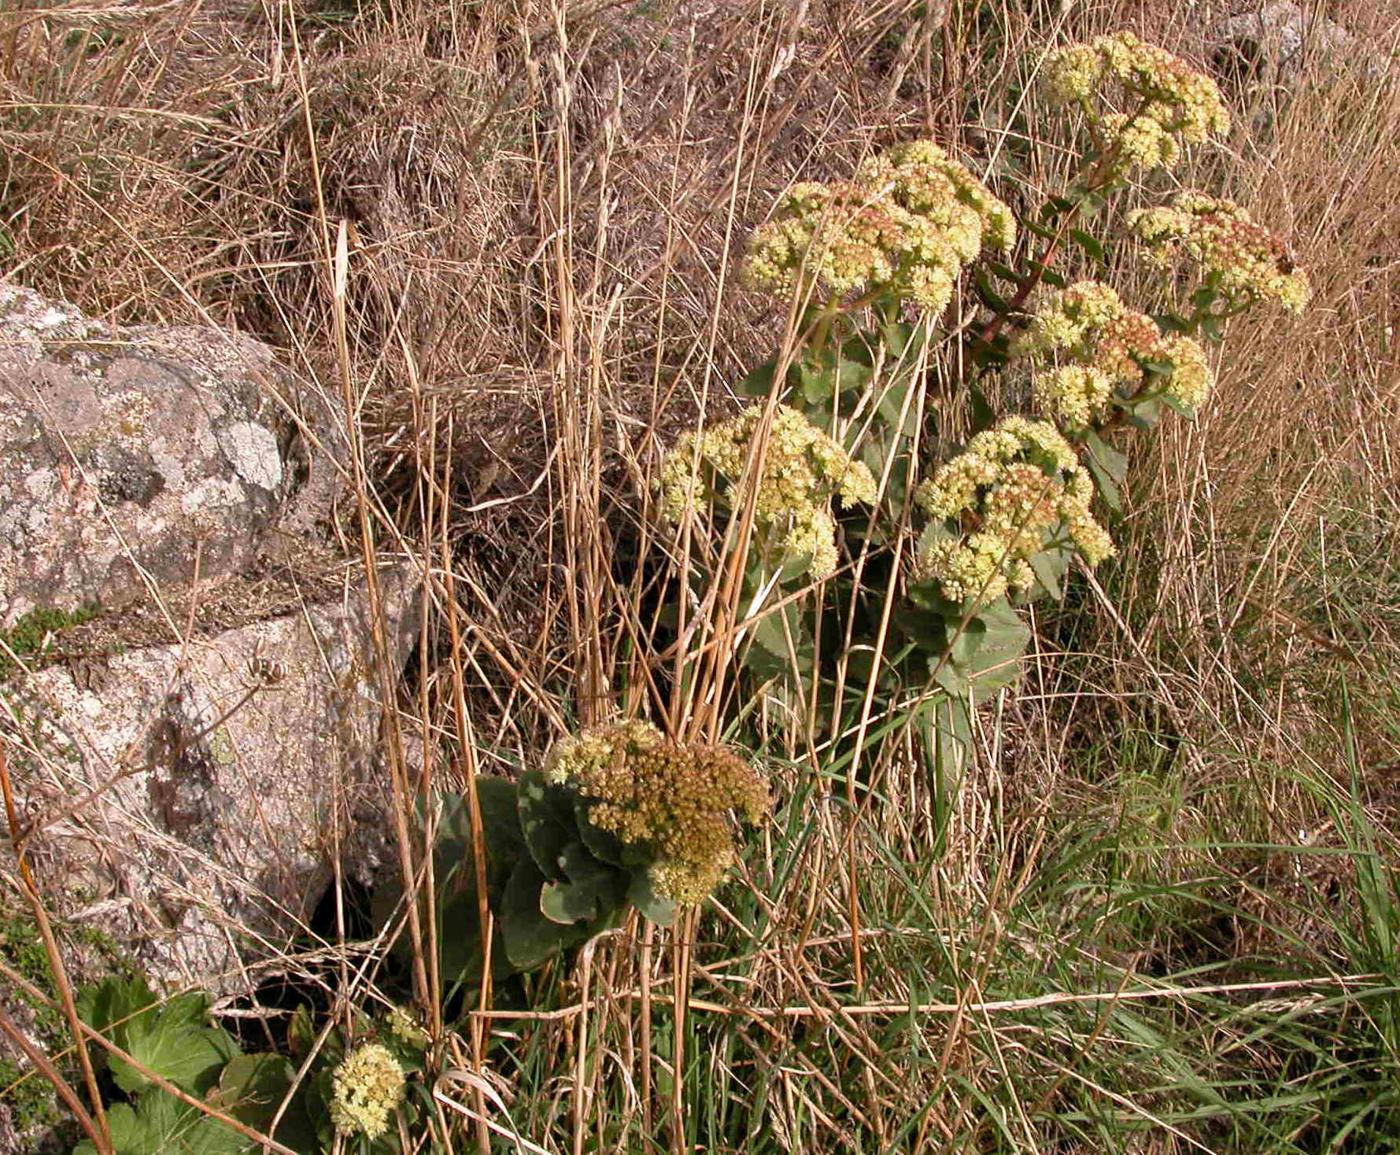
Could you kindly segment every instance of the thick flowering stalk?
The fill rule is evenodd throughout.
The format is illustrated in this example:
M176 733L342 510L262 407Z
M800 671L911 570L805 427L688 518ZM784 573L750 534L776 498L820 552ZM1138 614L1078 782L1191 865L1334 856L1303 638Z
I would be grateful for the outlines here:
M1036 579L1029 560L1061 536L1074 545L1088 564L1094 567L1115 551L1111 539L1089 512L1094 488L1068 441L1049 423L1009 416L992 429L975 435L961 454L944 464L916 490L915 501L932 520L921 537L915 559L918 580L936 581L947 600L985 606L1009 592L1029 591Z
M1052 51L1044 60L1044 86L1054 102L1082 107L1104 155L1112 157L1116 167L1173 168L1180 160L1183 144L1200 143L1229 131L1229 116L1215 81L1165 49L1144 42L1131 32L1123 31Z
M837 298L889 295L910 300L935 316L947 306L964 265L976 259L985 246L1007 251L1015 239L1015 221L1009 209L968 170L931 141L917 141L894 148L863 163L851 181L828 184L810 182L796 185L780 200L771 219L751 236L746 272L751 284L787 296L811 281Z
M331 1121L341 1135L362 1133L373 1140L387 1133L391 1116L403 1099L405 1075L392 1053L381 1044L366 1044L350 1052L332 1074Z
M1214 382L1204 349L1196 340L1177 334L1163 334L1151 317L1127 308L1112 287L1087 280L1047 295L1035 310L1028 325L1013 342L1013 353L1028 357L1036 369L1032 392L1041 411L1070 428L1088 428L1107 417L1115 393L1125 400L1159 395L1175 403L1178 408L1194 411L1205 402Z
M672 744L650 724L633 720L591 729L560 741L551 752L546 773L556 784L571 785L592 803L587 816L593 825L653 857L648 869L656 893L678 903L700 903L717 887L735 856L730 814L736 811L753 824L761 820L770 806L767 789L759 773L744 759L723 747Z
M753 498L755 525L769 544L790 560L809 556L808 571L818 580L832 575L837 565L836 526L830 507L833 495L843 508L876 501L877 485L867 465L852 459L842 446L794 409L779 405L774 411L765 453L759 467ZM752 440L760 427L764 407L755 405L733 418L701 432L682 435L664 459L660 472L661 515L676 523L692 510L712 500L733 512L744 509L748 495L740 484L745 476Z
M1128 228L1164 263L1174 252L1183 251L1200 266L1208 279L1238 308L1260 299L1275 300L1294 313L1303 311L1312 292L1306 272L1295 265L1285 244L1268 229L1254 222L1247 210L1228 200L1189 190L1176 195L1169 206L1139 210L1129 215Z

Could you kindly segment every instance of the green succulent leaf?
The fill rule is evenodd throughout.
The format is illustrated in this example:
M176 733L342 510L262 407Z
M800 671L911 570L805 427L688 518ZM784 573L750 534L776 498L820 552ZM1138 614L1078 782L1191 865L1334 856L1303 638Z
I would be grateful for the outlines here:
M1132 402L1124 406L1129 422L1134 426L1140 429L1151 429L1159 422L1163 406L1159 397L1147 397Z
M757 397L767 397L772 389L776 367L776 359L770 359L757 367L742 378L735 386L737 392L742 396Z
M1081 229L1074 228L1069 231L1069 235L1075 244L1101 265L1107 262L1106 250L1104 244L1091 234Z
M568 882L547 882L542 888L539 903L541 913L552 922L564 924L598 920L621 905L626 891L626 875L618 869L598 859L579 841L565 848L561 858Z
M1087 462L1091 474L1100 492L1109 506L1116 511L1121 511L1122 503L1118 485L1126 476L1128 467L1128 457L1107 443L1099 434L1091 430L1084 434L1085 447L1088 451Z
M575 802L575 819L579 840L595 858L604 863L627 870L631 870L650 861L651 855L645 848L622 842L615 834L597 827L590 819L589 814L594 804L591 800L580 797Z
M1061 600L1063 596L1062 579L1068 567L1068 554L1063 549L1052 549L1039 551L1029 559L1029 563L1038 583L1049 596L1057 601Z
M1020 660L1029 642L1032 633L1004 596L978 610L961 628L957 629L961 616L950 615L945 619L950 637L946 652L929 656L929 668L936 684L954 697L966 697L972 690L987 693L1015 683L1020 673Z
M678 905L672 901L657 894L649 869L640 869L633 874L627 893L627 900L647 919L660 926L670 926L674 921Z
M785 679L795 676L800 680L811 672L813 657L813 640L800 614L798 604L790 602L779 609L765 612L753 625L750 645L746 651L744 661L749 668L760 680Z
M516 862L526 851L519 812L517 785L502 778L479 776L476 782L478 801L487 853L488 875L492 885L502 885Z
M1014 607L1003 597L980 610L977 619L983 626L982 640L974 656L969 675L978 690L986 692L1016 683L1020 674L1020 659L1024 654L1031 639L1031 632Z
M577 838L574 811L575 792L568 788L549 781L543 772L533 768L521 775L518 791L518 812L525 845L538 868L548 880L565 881L561 860L565 848Z
M546 917L541 910L542 890L551 880L545 877L532 859L527 857L520 860L503 893L498 920L506 955L511 965L521 971L534 969L567 948L587 938L587 929L580 925L564 925Z

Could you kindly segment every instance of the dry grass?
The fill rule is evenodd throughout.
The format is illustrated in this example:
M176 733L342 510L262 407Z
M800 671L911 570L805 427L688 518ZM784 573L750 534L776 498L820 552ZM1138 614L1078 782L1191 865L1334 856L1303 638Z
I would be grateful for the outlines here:
M928 129L998 176L1014 157L1036 189L1053 187L1069 160L1019 96L1040 45L1126 24L1194 56L1209 9L1120 0L1082 6L844 3L523 6L390 0L361 6L210 3L11 8L0 15L0 226L14 277L122 321L208 318L270 339L308 381L351 398L364 465L347 531L364 546L403 541L423 560L426 603L421 671L407 690L385 683L431 740L422 766L409 764L393 726L386 743L402 816L420 788L527 765L574 722L644 708L686 736L720 737L744 704L772 764L780 815L714 909L668 933L631 924L537 986L538 1016L476 1017L448 1052L507 1100L504 1111L469 1084L444 1090L468 1119L486 1114L544 1151L1306 1150L1347 1097L1307 1082L1316 1050L1358 1044L1370 1012L1359 974L1383 968L1357 915L1355 875L1317 873L1298 843L1353 851L1361 836L1344 798L1352 775L1391 864L1400 604L1400 215L1394 207L1400 87L1310 65L1299 93L1190 176L1224 186L1289 237L1318 290L1302 322L1252 316L1230 330L1211 412L1139 449L1118 568L1081 587L1079 604L1044 615L1025 687L982 708L959 790L928 773L928 735L857 710L840 759L808 701L772 690L745 704L732 674L740 620L736 541L661 541L647 506L658 450L680 429L733 406L732 382L770 350L783 321L735 281L740 242L787 182L841 172L872 147ZM679 647L658 624L656 604L677 587L666 553L718 575ZM1394 52L1400 25L1382 0L1357 0L1332 14ZM372 998L373 967L329 993L343 1006ZM471 1149L478 1130L454 1116L457 1150ZM422 856L405 825L405 870ZM417 991L441 1014L425 970Z

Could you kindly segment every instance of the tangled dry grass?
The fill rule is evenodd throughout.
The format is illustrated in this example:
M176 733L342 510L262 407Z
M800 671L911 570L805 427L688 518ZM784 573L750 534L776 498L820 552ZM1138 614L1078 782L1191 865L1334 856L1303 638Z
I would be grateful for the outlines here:
M1119 549L1136 562L1086 586L1082 603L1044 614L1026 686L982 711L976 752L952 807L896 742L875 759L880 802L849 819L809 774L822 752L775 710L769 734L788 825L770 832L751 869L768 881L667 937L648 928L604 941L541 997L553 1010L513 1023L521 1054L492 1077L528 1150L650 1150L664 1131L675 1150L1264 1150L1245 1106L1210 1114L1189 1090L1254 1083L1273 1096L1330 1037L1312 1024L1371 1014L1347 994L1360 973L1384 968L1355 919L1355 880L1336 853L1354 846L1339 798L1351 787L1390 867L1400 749L1393 670L1400 653L1400 218L1392 194L1400 136L1400 75L1347 68L1319 53L1287 94L1244 81L1232 95L1240 124L1225 155L1194 171L1279 225L1314 278L1316 302L1299 324L1249 318L1230 330L1214 405L1196 424L1178 423L1138 458ZM741 240L788 182L845 170L875 146L928 130L995 182L1013 166L1032 188L1051 189L1073 159L1037 127L1030 76L1039 47L1125 25L1197 59L1216 5L1107 0L1092 4L679 0L673 4L218 0L192 3L11 4L0 16L0 242L6 274L120 321L209 319L269 339L311 384L353 390L368 471L357 500L384 514L396 547L429 559L430 641L407 709L465 765L527 765L573 717L589 720L649 696L647 579L618 565L653 543L647 500L659 448L702 417L731 409L733 382L764 353L778 318L735 277ZM1384 0L1350 0L1327 11L1389 57L1400 47L1400 22ZM1302 1150L1342 1093L1308 1098L1269 1150ZM671 720L700 734L717 727L724 686ZM1154 989L1116 1014L1118 993L1140 980ZM482 1036L464 1044L468 1065L481 1063ZM1088 886L1107 871L1124 890ZM461 1109L488 1113L480 1090Z

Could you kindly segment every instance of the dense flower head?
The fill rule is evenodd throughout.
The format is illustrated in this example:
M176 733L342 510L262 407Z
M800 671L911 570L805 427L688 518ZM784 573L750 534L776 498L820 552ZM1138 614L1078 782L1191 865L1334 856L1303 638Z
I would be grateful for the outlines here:
M351 1051L333 1072L330 1111L332 1122L339 1133L346 1135L362 1133L373 1140L387 1133L391 1116L402 1100L406 1076L392 1053L381 1044L365 1044Z
M837 568L836 523L829 506L834 495L843 508L875 502L878 485L866 464L852 459L842 446L790 406L775 407L762 460L755 465L758 475L753 500L755 523L772 545L788 557L810 556L809 571L817 579L828 577ZM753 440L763 421L764 407L756 404L733 418L702 431L683 434L664 459L660 471L661 512L672 523L711 499L737 511L746 507L748 483L744 483Z
M1199 143L1229 131L1229 115L1215 81L1180 58L1162 48L1143 42L1132 32L1122 31L1051 51L1044 62L1043 77L1047 93L1058 103L1080 105L1097 128L1107 149L1116 150L1120 163L1170 168L1180 160L1182 144ZM1100 114L1100 102L1116 108Z
M795 185L781 198L770 221L752 234L746 271L751 283L786 295L812 281L838 296L890 293L907 298L936 315L948 305L963 265L977 258L984 246L1005 250L1015 241L1015 221L1010 211L970 171L929 140L899 145L862 163L852 180L828 184L809 182Z
M1177 195L1168 206L1138 210L1129 216L1128 227L1162 260L1179 249L1193 259L1227 296L1246 302L1256 299L1273 299L1294 312L1301 312L1312 293L1307 273L1295 265L1285 244L1269 230L1255 222L1246 209L1226 199L1188 190Z
M418 1049L425 1049L431 1041L428 1033L413 1011L398 1005L393 1005L386 1016L385 1026L390 1036L407 1046Z
M1067 537L1091 566L1114 553L1113 543L1089 511L1094 489L1073 448L1051 424L1013 416L972 438L963 452L940 467L916 492L915 501L934 522L921 539L915 567L918 579L936 581L948 600L986 605L1009 591L1028 591L1035 579L1029 560L1059 533Z
M1037 370L1032 392L1041 411L1073 428L1090 426L1105 416L1116 391L1126 399L1153 392L1196 410L1208 397L1213 380L1204 350L1196 340L1176 334L1163 334L1150 316L1127 308L1112 287L1088 280L1048 294L1037 306L1027 327L1017 336L1012 349L1029 358Z
M643 847L654 856L649 871L655 892L678 903L698 903L714 890L735 858L730 814L735 811L755 824L768 812L769 796L761 775L750 763L727 748L697 744L683 746L667 741L655 727L633 719L587 730L558 742L551 752L546 773L557 783L573 785L592 804L587 816L593 824L629 845Z

